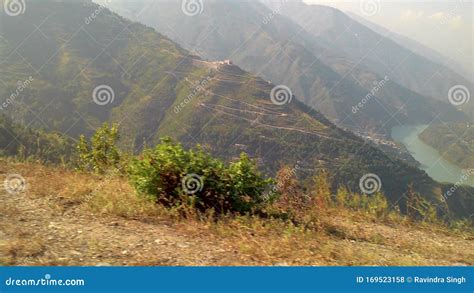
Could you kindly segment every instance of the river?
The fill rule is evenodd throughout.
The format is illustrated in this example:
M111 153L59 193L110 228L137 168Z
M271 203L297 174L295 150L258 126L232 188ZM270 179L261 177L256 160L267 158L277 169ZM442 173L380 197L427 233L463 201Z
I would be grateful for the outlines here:
M447 161L440 156L439 152L419 139L418 134L422 132L428 125L404 125L406 126L393 127L391 134L393 139L405 146L413 157L421 164L420 168L428 173L428 175L438 182L444 182L453 183L462 182L462 184L467 185L474 186L474 176L470 176L467 180L462 180L463 175L466 173L463 169Z

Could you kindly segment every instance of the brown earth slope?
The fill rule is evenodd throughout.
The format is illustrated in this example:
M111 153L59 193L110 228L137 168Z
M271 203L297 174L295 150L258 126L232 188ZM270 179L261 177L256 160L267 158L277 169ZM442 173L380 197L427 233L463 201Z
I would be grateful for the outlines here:
M45 167L40 165L8 162L0 159L0 178L2 182L10 174L22 174L28 186L24 192L12 194L0 189L0 265L149 265L153 266L184 265L202 266L217 265L461 265L474 265L474 239L472 235L452 232L436 226L421 225L403 220L382 223L365 218L359 214L333 215L323 219L325 229L321 231L306 231L281 221L244 217L224 219L218 222L210 221L181 220L150 202L137 197L125 179L111 176L100 177L76 173L63 169Z

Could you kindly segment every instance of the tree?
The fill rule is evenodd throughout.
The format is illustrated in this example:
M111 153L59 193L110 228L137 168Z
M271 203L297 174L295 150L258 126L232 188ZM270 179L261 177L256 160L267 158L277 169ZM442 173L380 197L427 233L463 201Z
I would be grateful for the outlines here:
M408 186L407 194L406 207L406 212L409 218L416 220L420 220L430 222L435 222L437 219L437 212L435 206L417 192L414 191L412 184Z
M315 188L315 192L314 196L315 206L320 209L323 209L331 204L331 193L330 186L328 182L328 176L327 171L323 170L314 178Z
M119 138L119 131L117 123L110 126L105 122L96 132L89 142L82 134L76 147L78 169L84 171L92 171L99 174L104 174L109 168L120 168L120 158L121 160L120 152L116 144Z

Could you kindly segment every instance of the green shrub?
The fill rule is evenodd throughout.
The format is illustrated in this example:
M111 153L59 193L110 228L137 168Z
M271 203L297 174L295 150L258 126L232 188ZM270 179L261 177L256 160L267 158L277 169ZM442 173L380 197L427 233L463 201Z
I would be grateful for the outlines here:
M328 181L328 173L324 170L322 170L313 178L314 182L314 188L313 186L314 193L313 197L314 201L314 205L317 209L322 210L328 207L332 204L331 193L330 185Z
M118 125L114 124L110 127L106 122L100 127L93 136L89 142L82 134L76 147L77 159L77 169L84 171L94 171L95 173L102 174L112 168L120 168L120 162L121 158L120 153L116 144L119 138Z
M38 162L45 164L59 164L66 165L70 158L73 152L73 141L68 136L53 132L47 132L43 130L33 129L17 123L13 122L11 118L5 115L0 113L0 156L11 156L21 161Z
M175 143L166 137L162 142L153 149L145 150L139 158L132 161L128 171L131 182L140 193L154 196L159 203L169 207L185 204L191 204L200 211L212 209L219 214L229 212L246 213L258 210L265 201L262 195L266 188L272 183L272 179L264 179L258 171L254 162L250 160L246 154L242 154L239 160L228 165L210 155L199 146L193 150L186 151L181 144Z
M388 202L386 198L382 193L378 192L376 194L367 196L366 195L367 199L365 209L369 214L374 215L378 218L380 218L388 215L389 211L389 206Z
M438 221L437 210L433 203L429 201L420 194L414 191L413 187L410 183L406 195L406 209L407 209L406 213L410 219L433 223Z

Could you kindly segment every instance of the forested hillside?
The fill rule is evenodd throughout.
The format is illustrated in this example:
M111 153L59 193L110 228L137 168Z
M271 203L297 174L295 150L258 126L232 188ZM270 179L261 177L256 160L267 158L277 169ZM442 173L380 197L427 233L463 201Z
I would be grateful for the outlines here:
M118 122L121 133L120 146L123 150L139 152L144 146L154 146L164 136L171 136L188 147L200 144L217 156L227 161L237 157L244 151L257 160L260 169L269 175L274 175L283 164L298 168L302 178L309 178L322 169L329 170L332 189L343 186L355 191L360 190L359 181L365 174L376 173L381 179L381 189L392 203L404 205L406 200L404 196L410 184L425 197L442 207L442 186L416 168L389 156L350 133L338 128L317 111L306 106L288 91L228 63L205 61L191 54L151 28L129 21L89 1L60 2L50 5L45 2L31 2L23 15L2 19L0 60L2 59L0 92L5 112L14 122L34 128L60 132L75 139L81 134L89 136L104 122ZM462 197L453 196L452 214L465 215L472 209L454 202Z
M356 131L388 135L394 125L417 123L428 123L436 118L445 121L464 121L469 118L448 102L448 88L437 101L410 88L399 78L400 72L379 71L380 61L375 68L372 61L378 58L406 66L398 54L394 61L390 52L399 50L395 43L357 23L352 26L354 31L344 29L350 26L351 18L333 9L316 6L307 6L297 1L243 1L237 0L207 1L201 14L183 18L180 1L132 1L114 0L102 3L123 16L151 26L185 48L201 56L212 60L229 59L246 70L278 84L287 85L299 100L321 112L336 124ZM294 11L300 11L309 15L291 17ZM337 37L341 31L341 38L333 43L329 36ZM426 83L426 87L438 87L441 83ZM431 75L431 68L423 72L428 80ZM455 78L446 79L443 84L459 80ZM327 38L316 35L321 30ZM360 35L360 40L354 39L353 34ZM406 73L409 77L415 69ZM371 43L360 48L366 41ZM376 58L371 50L378 52ZM319 16L312 18L311 13ZM410 65L411 59L405 61ZM440 69L439 74L446 73Z
M474 164L474 126L468 123L450 123L448 124L433 124L427 127L419 136L424 142L438 150L441 155L449 161L465 169L473 168Z

